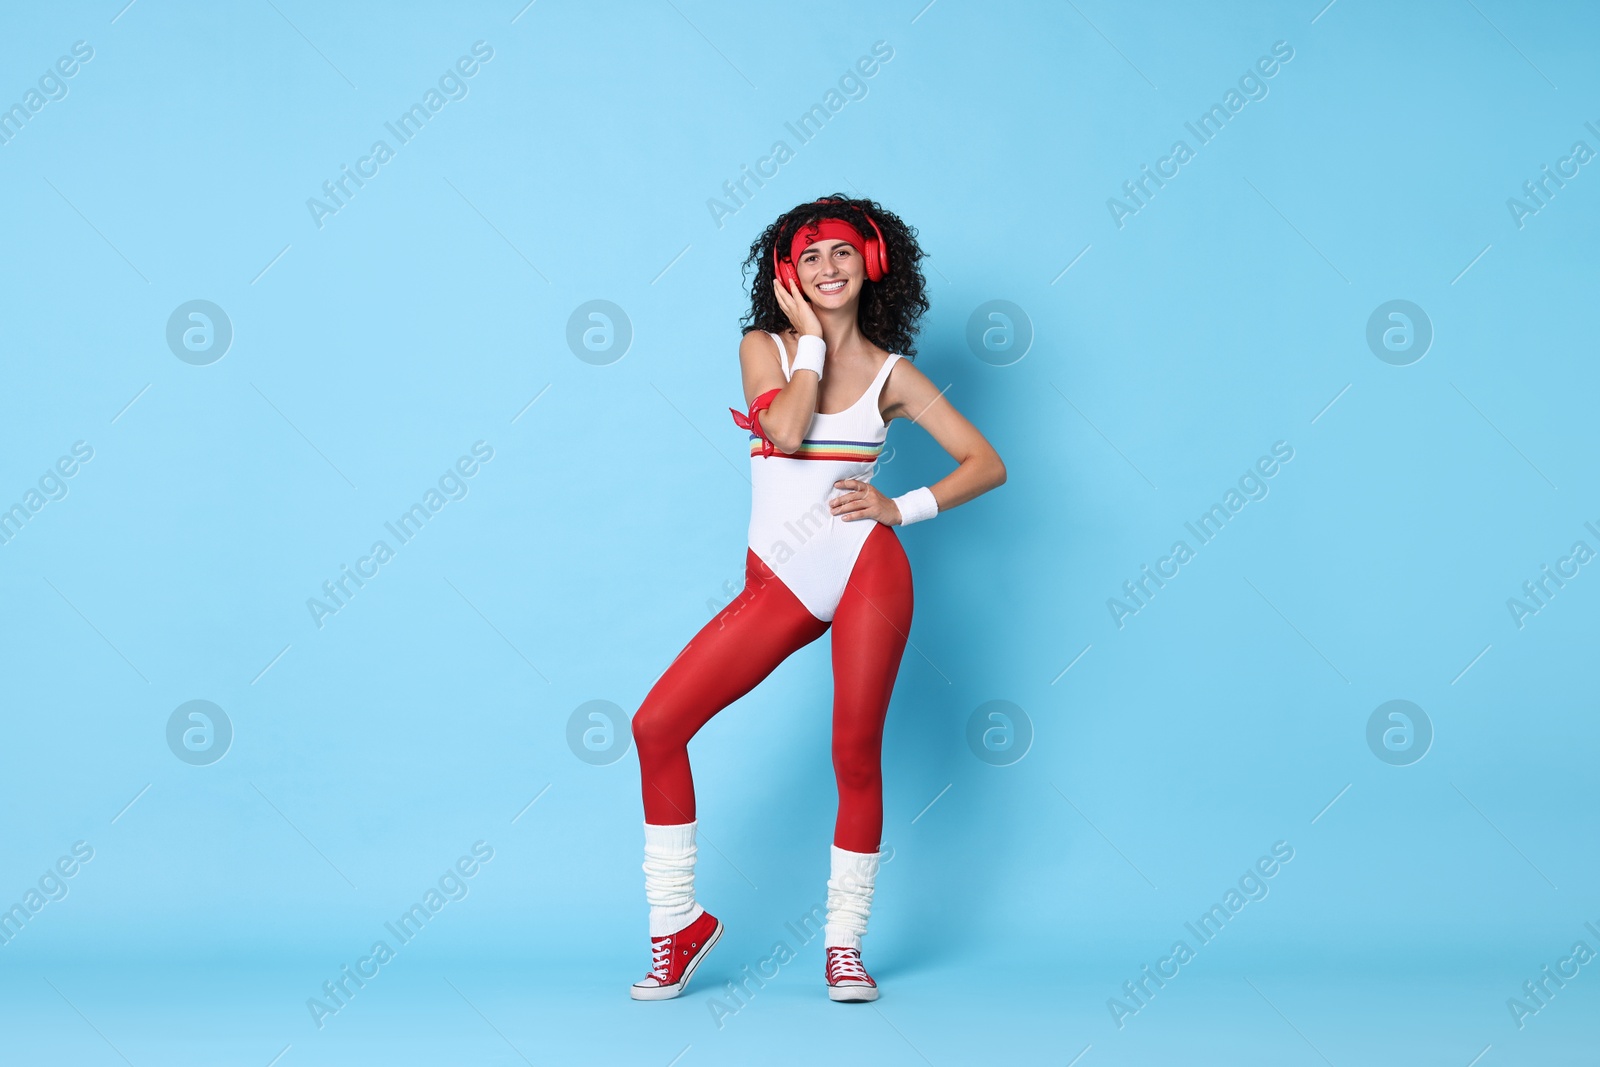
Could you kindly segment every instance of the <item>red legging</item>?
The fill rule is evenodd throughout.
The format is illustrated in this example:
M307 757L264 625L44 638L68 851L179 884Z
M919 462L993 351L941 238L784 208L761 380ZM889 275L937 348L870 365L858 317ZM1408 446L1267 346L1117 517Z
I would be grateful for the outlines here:
M752 550L747 548L745 589L694 636L654 685L631 722L640 761L645 821L651 824L679 824L696 819L695 797L686 744L715 714L749 692L793 652L819 638L831 625L834 692L832 752L839 802L833 844L855 852L878 852L883 827L881 745L886 713L912 619L913 591L909 562L891 526L860 518L872 524L831 624L817 619Z

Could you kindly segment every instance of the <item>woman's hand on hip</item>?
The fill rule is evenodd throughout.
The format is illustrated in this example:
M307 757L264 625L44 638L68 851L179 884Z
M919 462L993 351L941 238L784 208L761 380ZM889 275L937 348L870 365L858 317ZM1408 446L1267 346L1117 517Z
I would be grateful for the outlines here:
M849 490L829 501L830 513L847 521L858 521L862 519L873 519L883 524L892 526L900 524L901 516L897 505L868 482L855 479L844 479L834 483L835 487Z

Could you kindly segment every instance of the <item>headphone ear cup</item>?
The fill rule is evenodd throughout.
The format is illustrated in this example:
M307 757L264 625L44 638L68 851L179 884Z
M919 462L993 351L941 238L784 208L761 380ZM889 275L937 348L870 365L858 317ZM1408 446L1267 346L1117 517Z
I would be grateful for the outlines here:
M867 242L867 248L861 255L862 261L866 261L867 267L867 282L883 282L883 259L876 239L868 237Z
M866 257L869 280L879 281L890 272L887 245L876 222L869 214L865 216L871 225L875 236L867 241Z
M775 245L773 253L774 276L787 291L791 284L798 290L799 282L797 272L792 264L779 258L778 250Z

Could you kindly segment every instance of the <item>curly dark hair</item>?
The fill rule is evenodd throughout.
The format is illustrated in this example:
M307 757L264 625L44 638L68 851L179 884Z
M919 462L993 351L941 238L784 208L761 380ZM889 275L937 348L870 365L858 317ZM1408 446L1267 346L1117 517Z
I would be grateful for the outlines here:
M774 269L771 255L775 244L786 255L795 234L804 226L826 217L843 218L869 237L874 233L866 215L875 220L887 246L890 270L880 282L865 281L858 307L858 326L867 339L885 350L908 357L915 357L914 339L922 317L929 309L924 278L918 265L925 254L916 240L916 230L872 200L849 198L835 192L826 203L804 203L783 214L758 236L741 270L746 275L753 263L757 271L751 290L751 310L739 320L745 333L755 329L782 333L792 326L773 292Z

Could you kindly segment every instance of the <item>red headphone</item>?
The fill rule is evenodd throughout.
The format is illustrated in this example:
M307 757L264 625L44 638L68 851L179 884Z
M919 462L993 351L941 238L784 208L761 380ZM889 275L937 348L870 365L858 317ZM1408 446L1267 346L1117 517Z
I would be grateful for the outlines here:
M876 236L864 238L865 247L862 251L868 279L877 283L890 271L887 245L876 222L870 215L863 212ZM797 290L800 286L797 271L789 257L780 258L778 244L775 240L773 252L774 272L779 282L787 288L792 283ZM840 202L833 198L821 198L814 203L829 203ZM854 226L849 226L850 231L854 232Z

